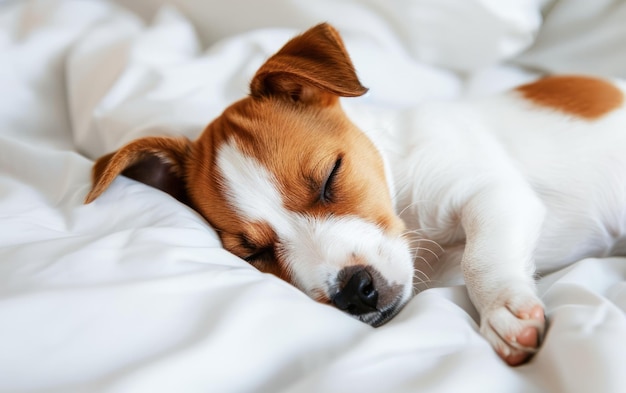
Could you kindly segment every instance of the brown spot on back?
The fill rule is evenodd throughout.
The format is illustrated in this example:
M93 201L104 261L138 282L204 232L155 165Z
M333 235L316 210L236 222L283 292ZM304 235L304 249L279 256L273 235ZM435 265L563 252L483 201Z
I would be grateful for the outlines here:
M597 78L582 76L550 76L528 84L520 86L516 89L528 100L536 104L590 120L598 118L621 106L624 100L624 95L622 91L610 82Z

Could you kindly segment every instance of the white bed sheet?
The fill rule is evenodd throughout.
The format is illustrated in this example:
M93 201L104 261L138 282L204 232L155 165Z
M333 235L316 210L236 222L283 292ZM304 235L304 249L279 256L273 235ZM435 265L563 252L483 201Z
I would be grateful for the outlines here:
M248 80L262 61L296 32L325 19L340 27L363 82L372 89L368 96L343 102L363 129L384 129L389 114L425 100L482 94L534 78L538 70L587 72L625 77L626 28L617 16L626 13L623 1L588 2L584 23L569 1L513 1L505 7L494 1L270 1L197 2L177 1L180 12L157 1L125 2L131 10L103 1L11 1L0 4L0 392L320 392L626 392L626 258L587 259L539 279L539 286L551 325L543 347L529 364L516 368L506 366L477 332L476 314L463 285L447 284L419 293L393 321L376 330L313 300L273 276L262 274L222 249L214 231L194 212L163 193L121 177L94 204L81 204L88 190L93 159L141 135L184 134L193 137L230 102L246 94ZM577 46L568 19L587 32Z

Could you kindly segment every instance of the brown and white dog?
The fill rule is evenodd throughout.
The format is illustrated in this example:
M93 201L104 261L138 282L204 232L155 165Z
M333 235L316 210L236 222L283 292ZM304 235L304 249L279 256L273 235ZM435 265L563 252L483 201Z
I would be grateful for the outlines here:
M624 84L586 77L549 77L488 99L428 104L407 114L396 137L404 150L387 155L345 116L338 97L355 97L365 93L337 31L323 23L292 39L259 69L251 83L249 96L231 105L193 142L185 138L155 137L141 138L98 160L93 169L93 187L85 202L93 202L120 173L164 191L198 211L217 231L225 248L260 269L290 282L317 301L330 304L375 327L394 317L413 295L415 265L431 252L442 261L459 263L472 301L481 315L480 330L502 358L511 365L521 364L538 348L545 329L544 308L536 292L533 276L536 265L549 271L587 256L623 255L626 250L626 114L624 107ZM418 254L410 242L421 239Z

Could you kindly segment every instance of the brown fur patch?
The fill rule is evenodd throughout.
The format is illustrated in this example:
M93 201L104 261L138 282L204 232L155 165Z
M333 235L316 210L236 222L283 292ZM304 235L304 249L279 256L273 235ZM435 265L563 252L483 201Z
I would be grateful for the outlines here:
M342 40L337 31L328 24L323 23L312 28L286 43L280 51L268 59L257 72L251 83L251 94L256 97L276 95L304 101L326 105L334 103L338 96L349 97L361 96L366 93L368 89L362 86L358 79L353 65L345 48Z
M93 168L92 172L93 186L86 198L84 203L90 203L102 194L118 175L122 174L168 193L185 204L187 199L185 185L183 179L184 163L190 150L191 142L183 137L174 138L170 137L146 137L134 141L126 145L114 153L110 153L98 159Z
M622 91L608 81L592 77L580 76L551 76L539 80L535 82L520 86L516 90L522 93L523 97L538 105L555 109L561 112L590 120L599 118L617 108L621 106L624 100L624 95Z

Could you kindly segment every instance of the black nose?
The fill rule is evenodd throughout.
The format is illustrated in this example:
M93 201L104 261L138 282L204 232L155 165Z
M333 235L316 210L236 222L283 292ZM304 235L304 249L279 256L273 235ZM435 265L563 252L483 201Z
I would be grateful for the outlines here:
M347 312L353 315L358 315L373 311L375 311L378 298L378 293L374 287L371 275L364 268L360 268L354 272L345 285L332 299L333 304L338 308Z

